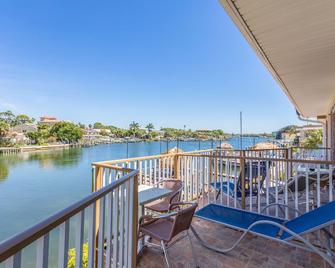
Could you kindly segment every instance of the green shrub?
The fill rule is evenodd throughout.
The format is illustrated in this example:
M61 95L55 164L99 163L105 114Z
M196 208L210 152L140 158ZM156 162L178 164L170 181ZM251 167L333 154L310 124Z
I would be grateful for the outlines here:
M76 253L75 248L71 248L69 251L68 256L68 268L73 268L75 267L76 259ZM88 268L88 243L84 243L83 246L83 252L82 267L84 268Z

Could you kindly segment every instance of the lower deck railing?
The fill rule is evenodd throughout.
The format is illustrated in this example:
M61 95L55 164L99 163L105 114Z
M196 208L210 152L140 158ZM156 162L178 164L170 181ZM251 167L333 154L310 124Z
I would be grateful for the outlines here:
M102 185L108 183L109 172L104 165L115 165L139 170L138 184L153 185L159 181L170 178L181 180L183 184L182 199L186 201L197 201L201 207L211 203L216 203L231 207L257 212L288 219L298 216L298 212L305 213L329 202L334 200L334 187L333 183L335 171L335 162L322 160L309 160L291 158L286 149L275 150L253 151L211 150L195 152L170 154L117 160L97 163L93 165L96 172L100 176L95 176L95 184ZM288 205L296 210L270 205L276 203Z

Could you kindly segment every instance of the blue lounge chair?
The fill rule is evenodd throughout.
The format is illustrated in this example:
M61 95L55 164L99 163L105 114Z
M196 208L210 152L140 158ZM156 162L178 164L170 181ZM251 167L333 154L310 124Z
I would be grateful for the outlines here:
M324 230L331 238L335 238L325 228L335 223L335 200L329 203L309 212L288 221L283 219L238 209L216 204L209 204L196 212L195 216L199 218L217 223L243 232L240 238L230 247L225 249L221 249L208 244L203 241L192 226L191 229L196 237L204 247L220 253L226 253L234 249L243 238L249 233L300 248L317 253L319 255L333 267L335 267L334 259L334 254L328 245L321 245L326 248L326 253L313 245L301 236L308 233L312 233L318 230ZM264 208L263 211L270 206L277 205L289 208L295 210L295 209L283 204L271 204ZM293 240L301 242L295 244Z
M247 161L245 165L245 185L244 189L246 197L251 195L258 197L258 189L261 189L262 189L264 181L266 177L266 162L264 161L255 162L255 161L251 162ZM211 183L211 187L217 190L216 200L222 192L233 198L242 198L242 174L240 171L237 181L236 185L232 182L224 175L221 182ZM258 188L258 179L260 187Z

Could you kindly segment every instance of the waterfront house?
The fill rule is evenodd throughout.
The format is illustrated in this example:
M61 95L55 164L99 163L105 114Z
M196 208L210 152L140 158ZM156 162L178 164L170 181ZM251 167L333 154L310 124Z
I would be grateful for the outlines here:
M52 126L57 123L61 122L62 121L53 116L42 116L41 118L40 116L40 120L39 123L43 125L47 125Z
M26 134L28 133L37 131L37 126L36 124L28 123L24 123L10 128L10 131L8 135L9 136L12 143L15 144L19 142L22 143L28 143L30 142L29 138L27 138Z
M25 123L23 124L22 124L15 126L10 128L12 129L9 129L13 132L22 133L26 134L25 133L33 132L37 131L37 125L35 124L29 123Z
M6 261L6 267L22 267L22 250L29 245L36 248L37 267L47 267L50 251L54 249L53 256L57 255L58 267L67 267L69 244L69 232L73 232L77 268L83 265L77 261L87 254L88 267L162 267L164 262L164 255L147 248L137 259L138 205L142 202L138 198L138 185L149 187L164 179L179 179L184 185L181 195L183 201L197 201L200 208L214 203L214 206L224 206L237 213L262 213L281 222L297 217L301 213L308 218L295 224L295 232L290 229L283 230L268 228L259 238L251 235L244 238L230 254L219 254L201 245L194 235L191 239L199 267L334 267L334 221L326 221L323 229L313 235L305 235L299 228L325 218L334 219L334 208L324 215L310 218L308 213L334 201L335 139L335 18L335 1L278 0L221 0L222 5L250 45L276 80L299 113L302 119L315 118L325 126L327 161L320 159L307 160L298 148L285 148L257 150L208 150L168 154L106 161L93 163L93 193L22 233L0 244L0 261ZM202 238L215 247L231 247L233 242L241 237L241 232L222 227L216 218L210 221L204 216L195 218L192 224ZM192 250L185 238L169 248L170 262L173 267L192 267ZM267 240L269 233L281 239L288 236L292 232L299 241L293 240L296 247L281 243L280 239ZM56 245L49 247L49 235L54 229L58 229ZM250 225L246 216L241 224L243 230ZM302 243L309 244L309 252L302 249ZM226 182L226 192L223 191L222 182ZM223 219L229 219L228 215L221 215ZM75 228L70 228L70 221ZM83 244L87 245L84 252Z

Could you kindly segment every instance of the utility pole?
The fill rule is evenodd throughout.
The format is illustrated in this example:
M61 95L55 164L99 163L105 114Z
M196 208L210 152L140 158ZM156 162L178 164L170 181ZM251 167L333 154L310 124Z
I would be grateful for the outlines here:
M240 111L240 150L242 150L242 136L243 138L242 128L243 124L242 126L242 111Z

